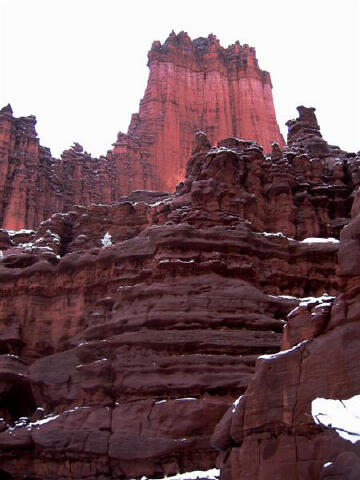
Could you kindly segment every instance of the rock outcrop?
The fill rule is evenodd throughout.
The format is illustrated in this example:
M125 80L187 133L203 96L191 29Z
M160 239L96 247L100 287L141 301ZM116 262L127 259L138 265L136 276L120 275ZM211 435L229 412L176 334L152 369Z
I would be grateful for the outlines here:
M127 171L125 166L117 161L103 157L95 160L77 143L63 153L60 160L53 158L49 149L41 146L35 130L36 120L34 116L17 118L13 117L10 105L0 110L0 224L5 228L12 230L37 227L44 219L49 218L54 212L64 212L71 209L75 204L85 205L107 203L120 199L124 192L128 192Z
M194 133L198 131L204 131L213 145L223 138L232 136L249 140L254 140L270 153L272 142L284 143L276 120L272 95L272 86L269 73L261 70L258 65L255 49L237 42L224 49L214 35L193 40L184 32L177 34L173 32L164 43L154 42L148 55L149 79L144 98L141 100L139 113L133 115L127 135L120 133L113 152L115 158L129 158L130 169L137 165L143 178L143 184L138 181L139 172L134 170L134 184L139 188L173 191L174 187L184 176L187 158L191 152Z
M214 467L217 452L209 440L216 425L223 417L241 420L232 410L236 399L267 380L254 367L258 355L274 355L280 348L284 321L291 310L295 319L314 313L314 322L305 332L319 339L328 319L329 305L341 286L336 271L339 232L349 221L353 190L358 183L357 171L360 159L326 144L327 151L318 152L317 143L300 131L308 129L308 120L301 117L291 125L298 130L297 143L284 147L276 146L268 157L256 143L227 137L212 148L205 134L199 133L183 179L174 195L139 191L111 205L76 206L67 213L58 213L42 223L37 230L0 231L1 260L0 265L0 379L0 473L5 478L104 479L161 476ZM282 386L276 378L274 395L267 391L254 402L253 422L264 413L266 402L274 402L269 421L281 437L282 431L275 420ZM215 447L226 450L238 442L229 457L237 460L243 433L240 425L234 438L224 426ZM294 329L289 321L286 348L302 340L304 320L294 320ZM304 345L294 349L290 373L296 369ZM289 400L296 390L298 377L291 377ZM319 307L309 297L327 293ZM328 354L330 367L337 359L330 348ZM348 268L357 268L349 262L343 263ZM355 246L349 236L349 249ZM339 316L346 307L339 305ZM302 145L304 135L309 142Z
M112 149L98 159L92 158L77 142L62 154L60 159L53 158L49 149L41 146L35 130L36 120L34 116L17 118L13 117L11 107L4 107L0 112L0 225L7 229L36 228L40 222L55 213L70 210L75 205L106 204L117 201L123 196L139 189L168 191L173 192L177 183L184 178L186 161L191 152L195 131L202 130L208 135L212 145L222 138L233 136L256 141L267 151L271 151L271 142L276 141L281 147L284 143L276 121L271 91L272 87L269 74L259 69L254 48L236 43L226 48L222 48L214 35L192 41L185 32L176 35L172 33L163 44L155 41L149 53L149 79L144 98L140 102L139 114L133 114L127 135L120 132Z
M273 478L283 480L294 478L301 480L333 479L346 480L360 478L360 429L359 418L360 396L360 379L358 370L360 346L359 262L360 258L359 225L360 192L357 187L352 211L352 221L341 231L337 271L339 292L335 297L325 295L304 299L288 316L284 332L281 351L274 355L262 355L257 359L255 373L244 395L239 397L217 426L213 438L213 445L222 452L218 460L222 468L221 479L262 480ZM329 146L322 140L313 110L299 107L300 119L288 123L290 129L289 136L291 145L306 145L320 155L329 153ZM349 156L347 167L355 180L359 157Z

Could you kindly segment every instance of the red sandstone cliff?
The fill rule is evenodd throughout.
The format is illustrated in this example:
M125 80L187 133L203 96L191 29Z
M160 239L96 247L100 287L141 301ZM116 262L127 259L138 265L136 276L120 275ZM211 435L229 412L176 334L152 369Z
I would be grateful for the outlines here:
M299 321L290 322L286 342L296 342L305 331L307 338L319 335L328 319L329 305L303 307L304 296L318 296L325 291L334 296L340 291L336 268L339 240L326 238L304 241L304 237L335 236L349 220L353 189L359 184L359 159L327 144L322 138L312 109L299 108L299 118L289 123L289 147L277 148L267 157L256 143L227 138L211 148L204 134L197 135L193 154L188 162L185 177L174 194L164 196L153 192L137 192L112 205L75 206L71 212L55 214L33 232L0 230L0 382L0 475L7 480L28 477L37 480L48 478L99 479L155 477L214 467L217 453L209 442L214 427L228 409L232 418L233 401L250 386L245 395L269 384L277 393L265 389L253 402L255 413L249 420L275 421L275 431L265 432L269 436L284 433L276 422L284 401L292 400L298 377L299 349L295 349L293 364L278 378L276 369L266 377L253 372L257 356L278 351L286 315L300 304ZM217 448L234 448L230 459L252 459L250 467L256 467L258 436L248 450L241 450L242 425L229 440L226 427ZM341 276L356 274L357 266L347 252L358 247L356 225L349 225L346 250L341 254ZM354 368L353 349L343 353L346 334L336 347L341 354L341 371L351 378L348 370ZM337 311L338 318L353 318L351 307L357 293L350 278L347 288L351 293ZM283 465L271 438L263 453L268 464ZM321 343L334 374L324 378L337 379L336 354ZM291 462L296 451L285 424L285 443ZM308 458L317 444L305 444L304 455ZM301 328L302 316L313 319L309 327ZM351 342L356 346L358 334L350 331ZM308 362L308 371L320 364ZM352 395L358 386L357 376L353 385Z
M34 116L17 118L13 117L11 107L7 106L0 111L0 224L8 229L33 228L54 213L69 210L74 205L89 205L93 203L110 203L137 189L174 191L177 182L184 178L186 160L191 152L194 133L200 129L207 133L212 144L225 137L233 136L256 141L263 146L265 151L270 151L272 141L277 141L281 147L283 142L275 117L269 74L259 69L253 48L237 43L224 49L214 35L192 41L184 32L177 35L172 33L163 45L155 41L149 53L150 74L147 88L138 114L133 114L128 134L119 133L114 149L98 159L94 159L77 144L64 152L60 160L52 158L50 150L41 146L35 130L36 120Z
M184 176L185 160L191 152L193 138L195 131L205 131L213 145L222 138L232 136L249 140L254 140L269 153L274 140L282 146L283 142L275 116L270 75L259 68L254 49L246 45L242 46L237 42L224 49L214 35L192 41L184 31L176 35L173 31L163 45L159 42L154 42L148 55L150 72L145 95L141 101L139 113L133 115L127 135L120 133L113 151L115 155L127 156L131 164L138 160L138 175L143 176L143 182L135 177L132 184L139 188L172 191L174 187Z
M354 480L360 478L360 427L359 423L360 383L359 363L360 359L360 304L359 299L360 271L359 267L360 251L359 233L360 221L360 192L357 188L352 212L353 221L342 231L339 249L338 270L340 292L335 298L327 295L305 299L288 316L284 332L281 351L277 354L260 356L256 363L255 373L245 394L237 400L218 425L213 436L213 444L221 451L222 479L265 480L272 478L283 480L294 478L301 480Z

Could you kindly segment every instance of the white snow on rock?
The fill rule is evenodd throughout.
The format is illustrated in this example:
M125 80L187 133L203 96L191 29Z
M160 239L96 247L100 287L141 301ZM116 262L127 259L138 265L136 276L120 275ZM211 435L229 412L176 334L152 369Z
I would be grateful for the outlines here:
M315 398L312 402L312 416L316 424L317 424L326 428L334 429L340 437L353 443L360 441L360 395L356 395L346 400L336 399Z
M20 248L24 250L29 252L32 251L33 247L34 247L34 243L30 242L26 242L28 243L22 243L18 244L18 248Z
M302 345L308 342L308 340L305 340L303 341L289 349L277 352L278 353L272 354L268 354L260 355L258 358L266 360L277 358L284 355L288 354L288 353L297 349Z
M50 238L53 243L60 244L60 239L59 235L52 232L50 231L52 230L46 230L46 235ZM39 243L45 241L44 237L39 237L35 242L35 243Z
M291 318L295 312L299 311L299 307L304 307L308 308L310 306L311 308L318 309L324 307L329 307L332 305L332 301L336 298L333 296L331 296L326 293L325 292L322 296L318 297L309 297L299 298L298 300L300 301L299 305L289 312L288 317L289 318ZM312 315L316 315L318 313L313 311Z
M34 422L28 423L28 417L20 417L18 421L16 421L14 427L9 427L8 430L11 434L14 430L24 427L28 430L30 430L35 427L38 428L42 425L50 422L54 420L60 416L58 415L50 415L43 419Z
M327 238L313 237L308 237L310 238L306 238L299 243L305 243L309 244L314 243L332 243L337 244L341 242L337 239L331 237Z
M178 263L186 264L190 264L195 263L195 260L193 259L184 260L175 258L167 258L165 259L160 259L158 263L161 264L169 263L174 264L180 264Z
M284 238L288 238L290 237L286 237L282 232L275 232L277 233L269 232L261 232L256 234L268 237L277 237Z
M58 415L52 415L54 416L49 416L43 419L30 423L25 427L28 429L30 429L34 427L38 427L45 424L50 422L54 420L60 416Z
M214 148L209 151L206 155L207 156L215 155L216 154L220 153L229 152L237 154L236 150L226 147L217 147L219 148Z
M13 230L7 230L9 236L14 236L20 234L32 234L36 232L33 230L26 229L22 229L17 231Z
M235 412L236 408L238 405L243 396L242 394L241 396L236 399L233 403L233 407L232 412L233 413Z
M300 300L299 298L294 296L288 295L268 295L271 297L276 298L280 298L292 300Z
M267 295L270 297L278 299L279 298L292 300L296 300L302 303L323 302L332 300L336 297L328 295L327 293L323 293L323 295L319 297L297 297L289 295Z
M167 197L160 200L149 201L148 203L151 207L155 207L160 205L163 204L171 198L169 197ZM136 205L141 202L135 202L134 205Z
M205 478L209 480L216 480L219 478L220 474L220 470L215 468L214 468L207 471L195 471L179 474L173 476L163 477L169 480L194 480L202 478ZM155 479L148 478L144 476L140 479L143 480L155 480ZM156 480L161 480L162 479L158 479ZM183 439L181 440L185 440L187 439Z
M189 401L198 400L194 397L186 397L182 398L176 398L175 401Z
M9 358L13 358L21 360L20 359L20 357L16 355L12 354L2 354L1 353L0 358L6 357Z
M315 237L309 237L299 241L299 243L312 244L319 243L324 244L328 243L329 244L337 244L341 242L337 239L331 237L327 238ZM294 241L294 239L290 237L287 237L284 233L280 232L258 232L255 234L267 237L272 237L285 238L289 240Z
M303 307L305 306L306 307L310 304L314 304L318 303L319 305L316 306L329 306L331 305L331 301L336 297L332 296L331 296L326 293L325 292L322 296L318 297L306 297L302 298L299 306Z
M112 245L111 234L110 236L109 232L106 232L104 236L101 240L101 242L104 248L108 247Z

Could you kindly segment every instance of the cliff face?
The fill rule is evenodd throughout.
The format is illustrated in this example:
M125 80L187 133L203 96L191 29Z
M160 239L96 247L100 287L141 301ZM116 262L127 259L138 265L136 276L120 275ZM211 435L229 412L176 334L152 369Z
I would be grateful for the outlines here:
M296 478L300 480L323 480L327 479L352 480L360 477L360 428L358 417L360 402L360 378L358 369L360 345L359 263L360 255L359 232L360 217L359 213L360 199L358 175L359 156L348 155L344 166L352 178L354 202L351 213L352 221L341 230L336 276L339 293L335 296L328 295L329 291L323 284L322 294L302 299L299 305L288 314L283 334L281 351L274 355L262 355L257 358L254 375L245 393L236 400L216 428L212 440L213 446L222 452L218 458L223 480L259 480ZM288 144L302 148L307 148L321 156L327 154L331 148L322 138L313 109L299 108L299 119L288 121L289 131Z
M132 184L139 188L172 191L174 187L184 176L186 159L191 152L193 138L195 131L204 131L213 145L222 138L233 136L249 140L254 140L270 153L273 141L283 145L283 140L276 120L272 96L272 87L269 73L261 70L258 65L254 48L236 43L224 49L214 35L192 41L186 33L182 32L177 35L173 32L162 46L160 42L154 42L148 56L150 70L148 84L144 97L141 101L139 113L133 115L127 137L120 133L113 152L116 155L127 155L132 164L136 159L140 165ZM143 181L135 179L138 174L143 175Z
M353 220L341 233L338 269L340 292L335 298L328 295L306 299L288 315L282 342L282 350L278 354L261 356L257 359L255 373L245 394L239 398L219 423L213 436L213 444L222 452L222 479L265 480L269 478L309 480L325 479L354 480L360 477L360 427L359 422L360 388L359 361L360 343L359 262L360 256L359 231L360 218L359 214L360 196L357 188L352 213Z
M7 229L33 228L54 213L69 210L74 205L104 204L119 200L122 196L139 189L174 191L176 183L184 178L186 160L191 152L194 134L198 129L207 132L212 144L225 137L234 136L257 141L269 152L273 141L284 144L275 117L269 74L259 69L253 48L236 43L224 49L213 35L191 41L187 34L181 32L178 36L172 33L165 43L154 42L149 54L150 75L145 95L140 104L139 113L132 116L128 134L120 133L112 150L95 160L77 144L64 152L60 160L52 158L50 150L40 145L35 130L36 120L34 116L17 118L13 117L10 105L0 110L0 224Z
M10 480L25 476L32 478L105 479L162 476L214 467L217 453L209 441L213 430L230 406L231 417L234 401L251 385L256 359L261 354L273 354L279 350L286 315L304 301L302 297L337 294L340 288L335 266L339 243L336 238L306 238L311 237L338 237L341 227L349 222L353 190L359 183L357 172L360 159L328 145L321 137L318 129L309 134L311 110L300 108L300 118L290 124L290 136L298 133L292 144L282 149L275 146L271 156L265 156L258 144L227 137L212 149L205 134L198 134L185 176L174 195L138 191L112 205L77 206L65 214L55 214L35 231L1 231L0 287L2 299L0 307L0 475ZM322 305L316 312L317 335L325 321L329 305ZM269 411L261 406L278 398L267 391L257 400L262 415ZM229 439L224 431L216 448L229 449L239 437ZM295 328L285 341L295 343L300 336ZM271 449L264 455L271 458Z
M63 152L60 160L52 158L50 150L40 145L35 128L36 120L34 116L15 118L9 105L0 111L0 217L2 226L11 230L17 230L23 228L32 228L39 225L41 221L47 218L56 212L63 212L70 209L76 204L87 205L93 203L108 203L119 199L124 191L128 190L127 171L125 166L118 160L108 159L104 157L97 159L92 158L80 145L75 143L70 149Z

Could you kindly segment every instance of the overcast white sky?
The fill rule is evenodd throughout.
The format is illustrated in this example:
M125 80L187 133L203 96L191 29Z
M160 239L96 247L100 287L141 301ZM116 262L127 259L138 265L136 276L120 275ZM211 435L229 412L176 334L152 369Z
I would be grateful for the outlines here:
M261 68L270 71L274 87L273 91L278 121L282 132L286 135L285 121L296 116L296 105L315 106L324 137L331 143L351 151L360 151L360 38L360 0L245 0L183 0L179 1L161 0L0 0L0 106L11 103L15 116L35 114L38 121L37 128L42 144L49 147L56 156L75 141L81 143L85 149L95 155L104 154L115 140L118 130L127 131L131 113L138 111L138 104L143 95L148 75L147 54L153 40L164 41L173 28L177 33L184 29L193 38L215 33L224 47L237 40L255 47Z

